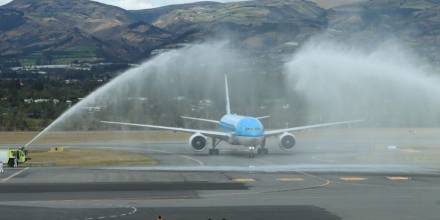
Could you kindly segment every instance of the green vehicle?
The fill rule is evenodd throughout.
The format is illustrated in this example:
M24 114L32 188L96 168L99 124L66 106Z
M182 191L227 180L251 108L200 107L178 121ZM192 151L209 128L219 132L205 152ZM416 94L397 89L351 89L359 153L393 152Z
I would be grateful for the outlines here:
M8 164L9 167L13 167L14 165L14 160L16 157L18 161L17 162L19 163L23 163L27 161L28 159L26 153L26 151L21 149L0 149L0 163Z

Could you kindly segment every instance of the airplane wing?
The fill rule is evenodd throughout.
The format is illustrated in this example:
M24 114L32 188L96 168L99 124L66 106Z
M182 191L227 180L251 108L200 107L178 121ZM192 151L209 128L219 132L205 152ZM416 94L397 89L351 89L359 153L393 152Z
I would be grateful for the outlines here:
M260 120L269 118L272 116L261 116L259 117L255 117Z
M181 116L181 118L185 119L194 120L200 121L213 123L220 124L220 122L218 121L209 119L197 118L185 116Z
M140 127L156 129L173 131L177 132L192 133L200 133L207 136L211 137L222 138L229 138L230 134L225 132L215 131L204 130L192 129L183 128L171 127L153 125L143 124L138 124L122 122L102 121L100 122L106 124L118 125L131 126L136 127Z
M296 127L281 129L272 130L268 130L264 132L264 136L272 136L281 134L285 132L289 132L303 130L310 129L314 128L327 127L345 124L349 124L362 122L364 120L350 120L352 121L347 121L335 122L319 124L311 125Z

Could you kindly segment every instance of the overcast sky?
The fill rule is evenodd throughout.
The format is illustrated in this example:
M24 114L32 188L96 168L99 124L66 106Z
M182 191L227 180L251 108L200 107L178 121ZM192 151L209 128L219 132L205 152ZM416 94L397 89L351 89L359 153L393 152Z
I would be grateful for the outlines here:
M199 0L94 0L96 1L121 7L127 9L141 9L158 7L166 5L175 4L194 2L201 1ZM0 5L6 4L7 3L11 1L12 0L0 0ZM224 2L229 2L238 1L236 0L215 0L213 1Z

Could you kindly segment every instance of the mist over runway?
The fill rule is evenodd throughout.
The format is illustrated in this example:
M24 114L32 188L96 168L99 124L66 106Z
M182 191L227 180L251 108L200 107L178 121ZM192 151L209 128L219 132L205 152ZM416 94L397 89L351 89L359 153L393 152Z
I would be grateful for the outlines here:
M298 144L291 150L286 152L279 147L277 138L269 138L267 144L269 155L260 155L252 159L248 158L248 149L244 147L235 147L222 142L219 146L220 156L208 155L208 151L194 152L185 138L165 141L150 141L142 137L143 132L119 138L115 137L106 141L89 139L87 143L81 143L79 138L75 137L76 142L69 144L58 144L58 143L34 145L33 148L45 148L49 146L60 146L86 149L90 148L124 150L148 155L157 160L160 164L151 167L133 166L106 167L106 169L148 170L213 171L255 171L274 172L291 171L314 172L348 172L379 173L383 172L414 173L428 173L435 172L440 166L436 156L439 152L440 140L438 139L439 129L422 128L376 129L348 128L330 128L326 129L313 130L297 133ZM103 135L105 139L111 135ZM130 139L135 136L140 139ZM86 135L81 138L88 139Z

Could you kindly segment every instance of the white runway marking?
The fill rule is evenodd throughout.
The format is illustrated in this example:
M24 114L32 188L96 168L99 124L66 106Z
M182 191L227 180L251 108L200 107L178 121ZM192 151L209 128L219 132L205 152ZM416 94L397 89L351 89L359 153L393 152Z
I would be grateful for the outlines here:
M8 177L1 180L2 183L6 182L18 175L25 171L29 169L29 167L27 167L9 176Z
M204 166L205 165L204 162L201 161L189 156L177 154L172 152L161 150L151 149L147 149L147 151L149 151L163 153L174 155L177 155L178 156L186 159L195 162L201 166Z
M115 218L122 217L135 214L137 212L137 208L135 207L127 207L128 209L132 209L128 212L122 213L118 215L103 216L97 217L87 217L83 219L89 220L98 219Z
M206 165L201 161L189 156L184 155L180 155L180 156L185 158L189 160L191 160L197 163L201 166L202 166Z

